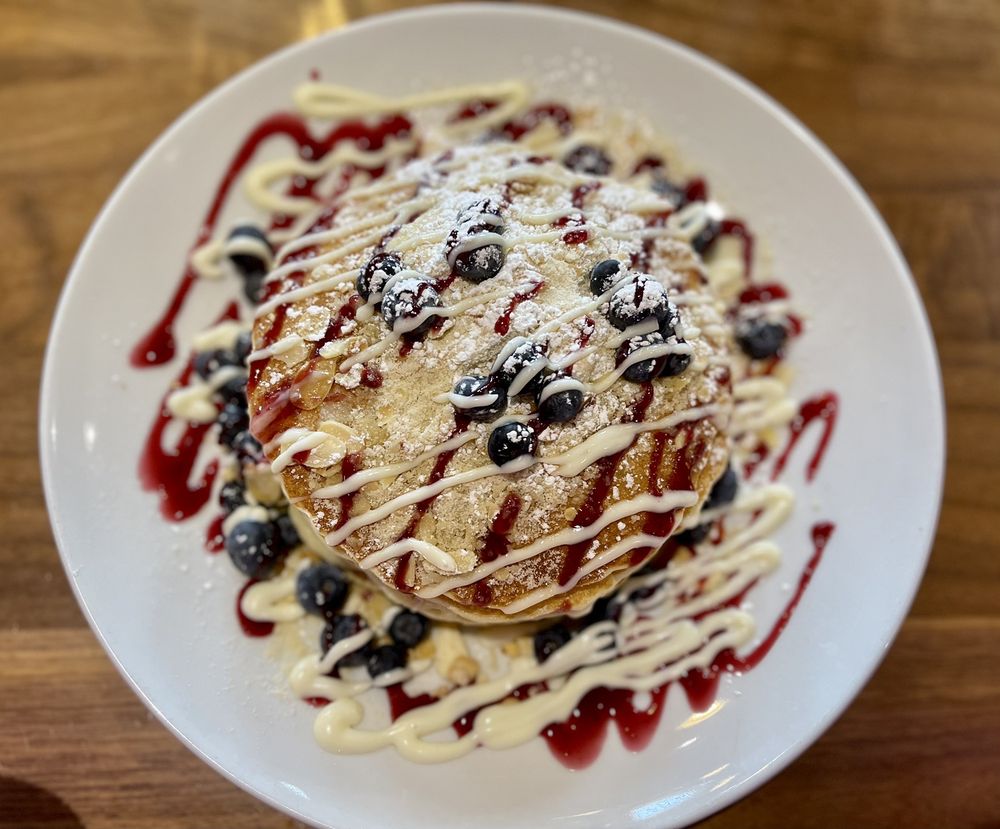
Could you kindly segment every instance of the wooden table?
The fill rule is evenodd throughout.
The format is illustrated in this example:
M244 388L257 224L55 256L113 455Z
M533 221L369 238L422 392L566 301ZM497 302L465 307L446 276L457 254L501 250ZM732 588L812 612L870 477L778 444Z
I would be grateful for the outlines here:
M714 827L1000 827L1000 296L1000 4L991 0L816 3L592 0L577 5L648 26L713 56L761 86L799 116L847 164L876 202L902 245L925 300L938 341L948 397L949 458L944 510L926 581L895 646L869 686L829 733L776 780L704 825ZM323 0L0 0L0 224L5 239L0 312L7 372L2 417L7 472L0 481L0 827L282 827L296 824L246 795L202 764L150 716L117 674L82 620L58 562L42 500L36 452L36 391L48 321L72 257L100 206L141 151L185 108L228 76L282 45L400 3Z

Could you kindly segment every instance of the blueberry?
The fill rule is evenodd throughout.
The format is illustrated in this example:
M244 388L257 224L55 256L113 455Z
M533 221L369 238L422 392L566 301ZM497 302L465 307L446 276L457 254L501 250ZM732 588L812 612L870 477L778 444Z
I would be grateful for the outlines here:
M239 334L235 342L233 351L240 365L244 364L247 358L252 351L252 333L249 331L244 331Z
M395 643L406 648L413 648L423 640L427 634L429 626L428 619L419 613L407 610L403 610L395 615L390 624L388 633Z
M453 394L461 398L492 396L494 401L471 406L462 405L453 401L456 411L474 420L491 420L503 413L507 406L508 400L507 392L502 386L486 377L476 376L464 376L458 380L454 387Z
M690 243L693 249L700 255L704 255L711 247L720 236L721 226L716 220L709 220L705 225L692 239Z
M245 489L243 483L237 480L233 480L225 483L220 489L218 499L220 505L227 514L232 512L239 507L245 505Z
M274 251L264 232L259 227L252 225L240 225L233 228L228 235L224 248L225 254L240 274L246 278L266 274L273 259Z
M217 389L215 393L227 404L234 403L246 407L247 405L246 394L247 376L242 374L228 380Z
M758 320L743 324L737 331L737 341L741 349L752 359L765 359L778 354L788 338L788 330L780 324Z
M328 563L322 563L305 568L299 572L296 581L296 599L303 609L310 614L332 619L344 604L349 592L349 585L340 568Z
M367 667L369 675L374 678L406 666L407 662L407 652L405 648L395 644L389 644L376 647L367 657Z
M535 633L533 644L535 657L539 664L544 663L550 656L569 642L573 635L564 625L557 624Z
M544 383L545 376L549 371L549 362L542 346L524 337L516 337L508 342L501 351L492 368L492 375L497 384L506 389L509 396L524 394L535 395Z
M671 310L667 317L660 321L658 331L665 341L676 336L676 329L680 321L679 313L675 305L671 304Z
M320 646L321 654L325 655L334 644L358 633L365 629L367 625L363 618L356 614L337 616L325 625L320 635ZM335 667L357 667L365 664L371 651L370 643L368 643L357 650L346 655L337 662Z
M414 335L422 333L429 329L438 318L434 315L428 315L418 323L414 321L428 308L440 307L441 303L439 295L428 280L415 278L398 279L384 295L382 301L382 317L391 330Z
M195 355L193 364L195 372L203 379L207 379L222 367L241 365L242 361L236 356L235 352L222 349L199 352Z
M609 322L621 331L653 317L662 322L676 316L676 308L669 299L666 290L660 283L648 276L640 274L635 279L620 287L611 297L607 314Z
M704 523L678 533L675 537L678 544L689 547L702 542L708 537L711 529L711 523Z
M480 283L497 275L505 263L505 250L500 244L486 244L465 250L455 255L453 265L455 272L464 278L476 283Z
M739 485L737 474L730 464L714 485L704 504L704 509L711 509L723 506L730 503L735 499Z
M672 203L675 209L679 209L685 206L688 202L686 188L682 186L674 184L661 175L655 175L650 185L652 190L658 195L662 196Z
M596 601L584 619L584 626L588 626L594 624L604 621L617 619L620 613L621 605L613 601L613 597L609 596L605 596Z
M623 371L623 377L628 380L640 383L649 382L659 375L663 368L665 357L659 356L637 361ZM620 345L616 354L616 364L620 365L640 349L663 345L665 341L663 336L657 331L633 337Z
M611 172L612 162L609 156L599 147L583 144L570 151L563 159L564 166L576 172L599 176L606 176Z
M525 455L532 455L536 452L538 443L537 437L534 431L526 425L518 422L509 422L496 427L490 435L488 442L488 455L497 466L502 466Z
M219 441L222 445L232 447L237 436L249 428L249 418L246 406L239 402L230 402L225 405L220 412L217 419L220 428Z
M275 521L280 540L284 548L289 550L301 545L301 540L297 530L289 514L286 513L279 516Z
M492 198L488 197L476 202L460 212L457 218L458 226L450 232L445 244L445 255L456 274L477 284L497 275L505 263L505 250L503 245L475 238L483 234L502 234L505 228L500 213L499 203Z
M584 400L584 385L561 370L545 375L544 384L536 396L536 402L540 418L546 423L559 423L571 420L582 408Z
M261 444L252 436L249 431L245 430L238 433L234 438L231 447L237 457L242 463L257 464L263 462L264 458Z
M590 273L589 282L591 291L595 296L599 296L607 292L615 281L622 276L622 265L618 260L608 259L595 264Z
M488 227L499 233L503 232L504 225L501 216L500 203L492 197L488 196L477 201L460 211L457 216L458 223L462 225L479 220L479 227Z
M659 376L666 377L672 377L682 374L690 364L692 359L690 354L682 353L671 353L665 356L662 370Z
M403 270L404 266L399 256L394 253L381 252L374 255L358 274L357 281L357 291L366 302L372 301L376 304L381 301L386 281L391 277Z
M226 549L235 567L244 574L252 578L266 578L275 570L280 560L279 543L276 530L272 522L240 521L226 537Z
M263 297L266 273L250 274L245 278L243 286L243 292L248 301L255 306L260 303Z

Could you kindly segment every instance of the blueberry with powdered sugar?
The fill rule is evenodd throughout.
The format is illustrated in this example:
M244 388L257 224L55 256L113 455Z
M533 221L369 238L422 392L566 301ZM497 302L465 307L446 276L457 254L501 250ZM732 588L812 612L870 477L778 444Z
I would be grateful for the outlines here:
M374 255L359 272L356 284L359 295L367 302L378 304L381 300L385 285L389 278L401 272L404 268L402 261L398 255L394 253L381 252Z
M563 165L575 172L598 176L607 176L612 170L612 161L604 150L593 145L581 144L569 152L563 159Z
M463 376L456 383L452 393L449 397L457 413L478 421L484 421L494 419L504 412L507 406L508 400L507 392L500 384L488 377L476 376Z
M460 251L454 255L452 266L459 275L473 282L479 283L496 276L502 268L505 262L505 250L500 244L487 244Z
M457 220L460 225L475 221L479 221L484 228L488 226L500 229L496 232L502 232L504 227L501 214L500 203L497 199L491 196L487 196L476 201L461 210L457 216Z
M664 366L665 358L663 346L667 345L664 337L659 331L655 331L633 337L621 344L616 353L616 365L620 366L630 361L622 376L626 379L635 382L642 383L651 381L660 374Z
M441 307L441 300L435 288L428 280L414 277L397 280L390 284L382 299L382 316L391 331L403 334L419 335L430 329L439 317L426 309Z
M654 317L661 323L677 315L676 309L668 297L666 289L656 280L644 274L639 274L635 278L619 288L610 299L607 315L609 322L616 328L623 330Z
M498 201L488 197L478 201L461 211L457 218L458 225L450 232L445 244L445 254L449 264L458 275L473 282L479 283L497 275L505 263L505 249L500 238L505 228Z
M499 467L526 455L534 455L537 450L538 440L534 430L525 424L518 422L509 422L496 427L490 435L487 446L489 457Z
M677 329L681 322L679 312L676 306L671 301L669 314L659 322L658 331L665 340L669 341L673 338L678 338Z
M589 281L591 292L596 296L600 296L607 292L624 274L624 267L620 261L613 259L608 259L597 263L593 267L590 274Z
M549 373L544 379L543 385L535 397L539 416L546 423L561 423L571 420L581 410L584 400L584 387L582 383L563 371Z
M507 390L508 396L513 397L520 394L535 395L543 386L546 375L550 373L550 364L543 346L525 337L515 337L506 343L496 359L492 368L491 374L496 384Z

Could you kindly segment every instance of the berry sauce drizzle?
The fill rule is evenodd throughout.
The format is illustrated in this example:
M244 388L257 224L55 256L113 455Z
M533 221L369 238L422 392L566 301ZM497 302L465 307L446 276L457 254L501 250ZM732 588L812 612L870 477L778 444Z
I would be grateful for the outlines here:
M223 530L223 524L226 517L223 513L214 517L206 529L205 544L206 551L213 554L221 552L225 547L225 536Z
M159 495L161 515L169 521L183 521L198 512L210 498L213 484L218 470L218 460L212 460L204 468L198 478L192 481L192 476L203 441L214 423L193 423L174 418L167 406L168 391L162 398L159 411L147 436L138 465L138 475L141 486L148 491L155 491ZM186 386L193 372L193 354L170 388ZM180 434L172 446L165 446L165 433L175 423L180 426ZM239 319L237 304L231 303L217 321Z
M432 495L415 504L413 514L397 540L401 540L414 537L421 521L432 505L437 496ZM423 486L431 486L443 478L451 461L459 449L453 448L439 454ZM394 575L394 586L402 592L411 593L415 587L406 581L410 561L414 553L408 552L399 558ZM471 423L469 418L456 414L454 428L448 440L466 431Z
M599 460L594 466L599 470L594 482L572 521L573 527L585 527L591 525L603 514L605 501L610 493L617 469L631 445L629 447ZM594 540L587 540L568 546L558 580L560 585L566 586L577 573L588 550L593 544ZM641 423L653 399L652 384L645 384L642 391L627 416L623 419L622 423Z
M313 137L304 118L290 113L277 113L262 120L246 137L232 158L216 190L191 249L192 253L212 237L221 212L229 197L235 182L263 145L277 136L291 139L303 159L315 161L325 157L337 144L350 142L369 150L379 150L389 137L401 138L410 135L412 123L402 115L387 116L371 127L358 120L341 124L321 138ZM174 357L176 350L174 326L198 277L191 263L189 253L187 265L163 315L135 345L130 353L130 362L136 369L164 364ZM312 196L316 180L303 178L290 186L288 196ZM272 227L287 227L291 222L291 217L276 216ZM374 178L380 175L383 169L369 171Z
M628 689L596 688L584 696L568 721L549 724L541 733L554 755L569 768L582 769L596 760L613 720L625 747L636 752L648 745L662 716L670 684L639 697ZM319 161L343 141L367 150L380 150L387 139L410 136L413 124L402 114L387 115L371 127L360 120L341 123L319 138L311 133L304 118L280 112L261 121L245 138L227 167L200 226L191 253L210 240L236 181L264 144L273 138L291 138L303 160ZM207 463L196 480L191 480L202 443L213 425L184 423L174 446L164 448L164 435L173 422L164 397L140 458L139 477L144 489L159 492L161 513L171 521L184 520L199 511L209 499L218 469L217 460ZM829 521L812 526L813 552L780 616L760 643L743 657L730 650L721 651L706 669L690 672L678 681L693 711L704 711L714 702L722 673L751 671L769 654L798 606L835 528ZM187 265L160 319L136 342L130 354L131 365L141 369L164 364L176 355L174 329L198 278L188 256ZM818 472L835 427L839 405L837 395L828 392L804 402L791 425L788 442L772 464L770 480L777 480L811 422L819 420L823 425L804 477L811 482ZM658 475L667 443L691 438L691 423L671 433L654 433L648 484L650 494L691 488L692 462L701 452L691 444L679 455L665 484ZM299 389L318 359L314 356L290 383L270 391L254 416L255 434L263 443L274 437L299 405ZM754 236L739 219L722 219L717 226L718 235L736 238L741 242L745 287L737 307L786 299L788 290L779 283L755 284L752 280ZM573 130L573 114L559 103L541 104L494 130L498 136L515 141L544 121L551 121L564 136ZM587 527L601 515L624 451L598 461L597 475L572 524ZM522 509L521 498L511 492L494 517L483 540L482 561L493 561L508 552L508 537ZM582 209L587 196L601 186L598 182L575 188L570 202L579 213L559 219L556 226L568 228L562 240L571 246L589 241ZM348 164L332 192L323 197L326 207L308 231L315 232L332 227L339 208L338 197L349 188L355 169ZM354 295L335 315L315 349L344 335L362 302ZM386 688L393 719L435 700L427 695L409 697L399 685ZM534 297L544 288L541 282L515 295L495 323L496 334L507 334L517 305ZM576 576L591 541L569 547L558 581L565 586ZM249 620L239 606L252 580L241 589L235 605L241 628L250 637L270 635L275 624ZM642 531L662 537L671 533L676 514L647 514ZM261 339L261 349L274 344L280 336L289 306L279 305ZM297 177L289 184L285 195L321 201L315 190L319 180ZM685 201L708 201L708 186L703 178L692 178L679 188ZM213 553L225 548L221 514L207 528L205 547ZM653 398L651 385L646 385L624 422L641 422ZM434 497L418 502L400 539L414 536ZM496 102L479 100L460 110L453 120L471 119L496 107ZM438 455L425 484L433 484L445 475L455 450ZM395 576L397 590L412 592L406 580L412 553L398 559ZM256 388L269 361L265 358L249 365L248 392ZM371 389L382 385L382 376L374 366L362 367L361 384ZM743 469L746 476L768 459L769 449L761 443ZM342 463L345 480L364 467L361 454L349 454ZM349 519L353 503L353 492L340 497L340 526ZM454 724L459 737L472 729L476 712L469 712ZM636 172L663 168L663 160L648 156L637 165ZM677 545L666 544L656 555L657 566L665 566ZM193 359L181 370L172 387L185 385L193 373ZM285 258L284 263L314 257L316 249L306 247ZM632 265L644 270L653 246L648 242ZM491 600L486 584L479 584L472 600L483 605ZM291 226L294 216L274 215L271 230ZM781 355L760 364L759 373L771 373L782 360ZM787 314L789 335L801 334L801 320ZM302 283L305 270L286 275L283 287ZM593 331L593 322L582 327L578 346L585 347ZM634 565L657 551L645 549L632 553ZM670 213L649 217L648 226L662 226ZM454 436L469 427L467 419L456 416ZM274 296L283 286L275 282L266 286L265 299ZM439 293L449 286L455 273L435 284ZM221 318L238 319L235 302ZM722 539L721 521L712 537L713 544ZM319 707L329 701L312 697L306 701ZM367 171L373 179L383 174L384 167ZM738 607L745 593L725 602Z
M541 280L532 284L530 288L516 293L512 296L508 304L496 321L494 325L494 332L500 335L506 335L509 330L513 313L522 303L531 299L538 295L544 287L545 283Z
M243 613L241 605L243 597L249 588L259 581L255 579L251 579L243 586L238 595L236 601L236 611L239 623L243 633L249 637L256 638L260 638L268 636L273 632L275 625L273 622L265 622L252 620Z
M839 407L839 398L835 393L829 392L810 399L801 404L798 414L791 423L788 443L774 465L772 473L772 480L776 480L782 473L789 457L804 432L813 421L820 421L824 426L813 454L806 468L806 480L811 482L815 477L829 444L837 419Z
M491 562L507 553L509 548L508 535L516 522L522 508L522 500L516 493L510 492L506 497L491 524L479 554L482 561Z

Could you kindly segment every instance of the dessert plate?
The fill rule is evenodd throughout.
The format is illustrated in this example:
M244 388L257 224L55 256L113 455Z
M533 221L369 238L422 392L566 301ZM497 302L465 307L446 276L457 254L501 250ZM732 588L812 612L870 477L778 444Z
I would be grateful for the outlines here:
M842 712L881 660L906 613L924 569L940 501L944 445L941 383L929 326L907 268L881 219L852 178L806 129L765 95L723 68L683 46L634 28L585 15L533 8L470 5L435 8L374 18L279 53L228 82L180 118L138 162L100 214L74 264L54 321L44 372L40 421L42 464L51 519L67 573L94 631L123 675L155 714L208 763L245 789L302 820L324 827L678 826L699 819L748 793L790 763ZM447 766L414 766L391 752L339 757L324 753L311 739L313 711L292 699L264 640L242 637L232 608L240 577L225 560L201 553L205 521L169 525L136 481L136 462L167 377L175 375L181 360L144 372L129 367L129 349L167 302L204 206L240 139L262 116L289 105L290 91L316 69L326 79L385 94L526 76L547 97L596 100L644 113L711 182L715 193L770 242L774 266L809 317L809 335L795 346L793 391L801 400L830 389L840 397L839 418L819 475L809 481L808 466L822 429L807 430L784 478L799 494L795 514L776 536L784 552L781 571L749 595L765 631L781 613L813 552L810 527L837 525L824 556L782 637L755 672L723 678L715 703L693 715L680 693L670 693L661 727L645 751L630 754L612 732L597 762L576 773L555 763L541 739L504 753L481 750ZM179 342L208 324L228 297L226 286L205 282L177 321Z

